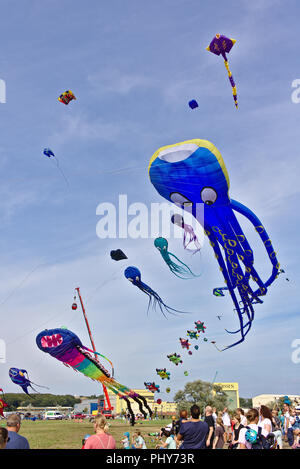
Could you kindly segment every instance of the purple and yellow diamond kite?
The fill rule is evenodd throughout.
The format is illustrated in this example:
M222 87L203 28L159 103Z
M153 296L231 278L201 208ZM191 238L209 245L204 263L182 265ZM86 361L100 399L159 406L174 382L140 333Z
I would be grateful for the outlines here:
M238 108L237 96L237 92L236 87L231 71L230 71L226 53L229 53L236 41L235 39L231 39L223 35L217 34L206 49L216 55L222 55L231 85L232 86L233 96L235 103L236 108Z

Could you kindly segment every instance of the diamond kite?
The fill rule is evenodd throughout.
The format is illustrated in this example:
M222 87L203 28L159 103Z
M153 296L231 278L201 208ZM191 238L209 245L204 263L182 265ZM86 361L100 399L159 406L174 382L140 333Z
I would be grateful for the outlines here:
M223 35L217 34L206 49L216 55L222 55L224 62L228 75L229 80L232 87L233 97L235 104L236 108L238 108L237 95L237 91L235 83L232 74L230 70L226 54L230 52L232 48L236 41L227 37Z
M71 90L68 90L64 92L59 96L58 100L62 103L66 105L68 105L70 101L75 100L76 100L76 98L74 94Z

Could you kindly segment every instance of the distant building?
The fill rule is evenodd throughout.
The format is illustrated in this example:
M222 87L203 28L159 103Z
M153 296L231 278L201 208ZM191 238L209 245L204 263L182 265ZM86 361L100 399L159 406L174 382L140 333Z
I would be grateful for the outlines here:
M147 399L148 404L152 411L158 415L165 416L169 416L176 415L177 411L177 404L172 402L162 402L161 404L157 404L154 397L154 393L151 392L145 389L137 389L133 391ZM127 412L127 407L125 399L121 399L110 391L108 391L111 404L114 408L114 414L121 414ZM135 401L130 398L129 399L132 409L135 414L140 413L138 405ZM159 397L159 394L156 396Z
M239 394L239 387L237 382L232 382L234 383L214 383L214 385L220 386L223 392L227 395L228 399L228 406L227 406L229 410L234 410L240 407Z
M285 396L284 394L262 394L252 398L253 406L254 408L258 408L262 405L267 405L274 402L279 401L279 399ZM300 395L288 395L288 396L293 404L298 405L299 405L300 401Z
M82 398L82 399L81 403L78 403L74 405L74 412L77 413L92 413L92 411L98 407L98 399L92 399Z
M21 406L17 408L17 412L24 413L24 414L29 413L32 415L38 415L48 411L58 411L62 414L66 415L71 413L73 411L73 407L50 406L46 407L35 407L30 404L27 406Z

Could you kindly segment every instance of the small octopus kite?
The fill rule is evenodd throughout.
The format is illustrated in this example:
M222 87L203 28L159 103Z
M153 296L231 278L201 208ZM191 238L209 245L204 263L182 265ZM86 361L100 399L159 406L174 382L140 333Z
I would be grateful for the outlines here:
M160 386L155 384L155 382L151 383L152 382L144 382L145 388L154 393L156 392L160 392Z
M127 259L127 257L124 252L120 249L116 249L118 250L112 250L110 253L111 258L116 261L118 261Z
M49 148L45 148L43 152L44 155L51 159L52 158L53 158L59 171L60 171L67 184L69 185L69 182L61 168L59 162L58 158L55 155L53 151Z
M190 269L190 268L173 254L168 251L168 242L165 238L157 237L154 242L155 247L159 250L162 257L172 273L179 278L183 279L187 279L197 277ZM172 258L176 259L177 263L172 260Z
M206 326L204 326L204 322L198 321L194 323L195 325L196 330L197 328L197 332L201 332L205 333Z
M30 395L28 391L28 387L31 387L35 392L39 392L33 388L32 383L36 386L48 389L47 387L39 385L30 381L27 370L23 369L13 368L13 367L9 369L9 376L14 384L16 384L20 386L24 392L28 395Z
M165 379L170 380L170 372L168 372L167 373L166 368L162 369L156 369L157 376L158 374L163 380Z
M174 363L177 367L179 363L183 363L181 359L181 356L176 353L172 353L174 354L167 355L167 358L173 363Z
M189 349L189 348L191 345L188 341L187 339L179 338L181 345L184 350L185 347L188 351Z
M124 273L125 277L147 295L149 299L148 307L147 311L148 313L150 308L156 310L157 305L164 316L166 318L165 312L169 313L174 315L174 312L181 313L185 313L185 312L177 310L166 305L158 294L150 287L148 285L141 281L141 272L136 267L130 266L125 269Z
M200 335L196 333L198 332L191 330L187 330L187 334L190 339L195 339L197 340L199 336Z
M62 103L66 105L68 105L70 101L75 100L77 99L71 90L68 90L64 92L59 96L58 100Z
M217 297L223 297L225 296L223 292L224 290L228 290L228 288L226 287L222 287L218 288L214 288L213 291L213 295Z
M171 218L171 221L173 224L178 226L184 230L183 243L184 249L191 251L195 254L201 250L201 245L191 225L185 223L183 217L179 214L173 214ZM188 248L188 246L193 243L195 244L196 249L192 249Z
M190 103L188 103L190 108L193 109L197 108L199 106L197 101L194 99L193 99L188 102Z
M226 53L229 53L236 41L227 37L223 35L217 34L206 49L216 55L222 55L224 62L232 88L233 96L236 108L238 108L237 95L237 91L236 87L231 71L230 71Z

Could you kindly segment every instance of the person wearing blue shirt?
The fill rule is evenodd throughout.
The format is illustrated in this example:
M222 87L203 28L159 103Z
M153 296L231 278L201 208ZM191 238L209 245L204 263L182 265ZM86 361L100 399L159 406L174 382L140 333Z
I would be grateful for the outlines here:
M183 441L180 449L206 449L206 441L209 430L208 423L204 422L199 419L200 415L200 409L198 405L193 405L190 410L191 416L190 420L183 420L180 427L179 432L176 438L177 442Z
M21 426L21 420L20 416L16 414L13 414L8 417L7 422L7 427L9 440L6 446L6 449L30 449L30 447L27 439L24 437L18 434L19 431Z

